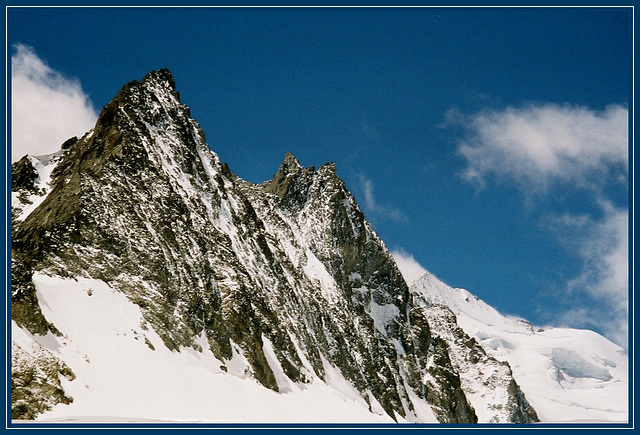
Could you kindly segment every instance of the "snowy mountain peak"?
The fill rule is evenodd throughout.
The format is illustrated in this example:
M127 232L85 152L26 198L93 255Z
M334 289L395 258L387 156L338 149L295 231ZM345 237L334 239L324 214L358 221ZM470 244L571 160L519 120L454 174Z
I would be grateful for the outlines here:
M333 162L328 162L323 165L319 168L318 172L325 174L336 176L336 164Z
M252 380L258 387L280 394L307 390L307 385L324 385L343 396L356 397L357 405L374 415L398 421L476 422L477 417L464 396L443 344L432 343L423 310L415 305L389 251L375 234L335 171L335 164L326 164L318 171L302 166L289 154L272 181L259 185L242 182L230 174L206 144L202 131L179 99L169 72L161 70L126 85L103 109L93 130L65 146L48 180L50 190L41 204L13 227L13 294L16 349L36 348L69 366L86 384L90 394L73 383L61 385L57 375L42 376L41 383L75 394L42 397L46 390L35 390L26 371L15 372L16 397L30 398L31 402L15 402L16 418L41 412L61 401L51 412L73 412L96 402L113 409L119 404L100 401L124 373L136 373L136 361L121 357L117 367L111 366L111 356L93 347L84 332L96 300L111 301L121 307L113 331L95 331L104 343L120 343L145 361L157 354L207 353L207 379L215 381L227 376ZM17 349L17 366L27 367L34 362ZM125 334L136 338L123 344L116 337ZM155 397L156 401L172 401L171 397ZM74 306L55 302L74 300Z
M311 174L315 171L315 167L304 168L291 152L287 152L284 159L276 173L271 180L265 183L265 191L276 195L283 199L287 196L290 188L296 181L301 174Z
M157 70L153 70L146 74L142 80L142 84L146 86L152 87L157 89L161 87L167 88L173 91L177 90L176 89L176 85L173 77L170 71L164 68Z
M413 284L413 288L419 289L418 297L428 304L437 304L444 305L451 309L456 316L463 314L480 322L492 325L506 325L503 327L515 328L526 333L532 333L533 329L532 325L522 319L512 318L505 317L492 307L465 289L451 287L436 277L432 273L427 272Z
M542 421L600 421L623 422L628 418L627 398L628 380L628 359L621 348L593 331L562 328L534 328L527 320L505 316L466 290L450 287L428 272L413 284L411 290L416 297L431 313L428 317L434 334L443 335L450 344L454 360L458 365L463 386L473 389L474 380L473 371L465 362L465 355L468 351L458 344L463 335L468 342L477 343L489 357L508 364L519 387ZM450 334L452 327L442 328L442 315L434 315L440 309L455 314L456 324L460 329L459 337ZM470 394L470 400L477 409L487 409L476 405L478 399Z
M527 348L523 337L534 335L462 289L452 289L429 274L409 289L391 255L336 172L335 163L305 167L289 152L272 179L258 185L239 180L211 151L200 128L180 99L170 72L161 69L124 86L103 109L94 128L81 137L68 140L52 156L28 157L13 165L12 201L12 410L14 418L58 418L83 414L109 417L191 419L202 421L328 421L336 414L341 420L463 423L538 421L537 408L542 407L541 419L555 417L546 410L551 400L524 388L537 382L507 357ZM535 357L563 389L582 393L588 387L621 388L625 359L611 351L588 353L560 339ZM582 333L580 343L593 343L593 339ZM619 417L617 409L601 418Z
M180 99L176 89L176 85L172 75L168 69L152 70L145 75L141 81L134 80L124 85L114 99L116 102L122 102L137 94L139 95L143 94L154 95L157 100L166 102L171 101L179 101ZM151 101L143 98L135 102L139 103L143 103Z
M287 152L283 161L278 171L278 174L283 174L285 175L291 173L295 173L302 169L302 166L296 158L291 152Z

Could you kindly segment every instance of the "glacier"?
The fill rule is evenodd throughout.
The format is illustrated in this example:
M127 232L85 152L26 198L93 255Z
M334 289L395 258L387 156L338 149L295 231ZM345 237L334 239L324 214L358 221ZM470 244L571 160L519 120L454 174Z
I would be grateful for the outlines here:
M455 315L456 322L468 336L478 342L487 354L500 361L508 362L515 378L531 404L535 409L541 421L554 423L583 422L609 422L624 423L628 421L629 409L628 357L622 348L593 331L565 328L535 327L523 319L504 316L480 299L466 290L451 287L428 272L410 287L414 293L419 294L423 304L430 306L445 306ZM478 390L477 379L467 378L460 374L470 390Z

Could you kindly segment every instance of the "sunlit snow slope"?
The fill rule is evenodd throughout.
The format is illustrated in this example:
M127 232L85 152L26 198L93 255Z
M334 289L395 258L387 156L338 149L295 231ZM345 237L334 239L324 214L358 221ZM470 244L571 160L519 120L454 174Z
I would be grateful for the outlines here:
M411 290L420 296L425 305L439 304L448 306L456 315L458 323L466 334L476 339L489 355L510 364L515 379L543 422L626 422L628 418L628 358L623 349L593 331L562 328L537 328L523 320L506 317L466 290L448 286L430 273L426 274L412 285Z
M24 158L12 165L12 417L17 420L64 421L324 422L448 422L626 421L627 358L619 348L593 332L558 329L537 331L525 322L508 319L463 290L453 289L427 274L410 291L389 251L368 222L331 162L319 167L304 167L289 153L272 179L256 185L237 178L208 146L203 133L180 98L169 70L158 70L127 84L102 111L94 128L84 136L67 140L58 154Z
M169 350L155 332L145 322L138 306L129 301L126 296L101 281L81 278L75 280L36 274L34 280L43 314L65 332L64 337L32 335L13 323L13 341L26 351L33 350L40 345L68 364L77 378L72 381L62 379L63 389L75 400L69 405L60 404L37 418L41 421L112 421L115 416L121 421L257 422L393 422L382 410L372 413L356 389L327 363L325 367L326 383L316 379L306 384L293 383L284 374L274 355L269 356L270 343L265 339L267 357L281 387L280 394L265 388L243 372L247 365L242 354L237 349L234 358L224 364L215 358L202 338L202 351L184 347L178 352Z

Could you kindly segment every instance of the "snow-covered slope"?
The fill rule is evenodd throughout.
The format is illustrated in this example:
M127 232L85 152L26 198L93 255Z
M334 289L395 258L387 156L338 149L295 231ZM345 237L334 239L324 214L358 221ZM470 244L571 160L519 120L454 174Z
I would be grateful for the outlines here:
M424 310L416 304L389 251L373 230L330 162L317 169L302 166L289 154L272 180L256 186L237 178L208 146L203 133L180 99L170 72L161 69L127 85L103 108L92 132L66 142L47 176L29 156L14 167L17 206L23 210L33 205L32 194L44 182L47 194L29 214L15 212L12 230L12 314L17 334L27 330L39 344L25 343L27 335L15 336L14 418L31 418L54 405L52 412L103 413L102 404L121 401L130 405L110 404L110 417L161 418L164 412L139 414L142 397L121 398L113 385L126 396L127 385L142 381L141 388L153 383L167 392L152 397L157 409L179 408L188 390L200 391L189 374L179 377L181 361L200 375L207 400L193 408L210 414L167 413L171 418L234 419L239 413L233 391L251 393L244 385L256 386L253 394L267 409L296 399L310 407L320 399L305 401L309 394L327 394L327 402L339 407L343 396L357 392L356 404L373 415L364 416L344 405L344 415L315 406L312 415L254 410L246 419L320 420L380 418L381 409L386 417L398 421L476 422L476 416L461 389L444 347L432 342ZM118 301L104 297L103 306L121 305L112 315L114 323L87 328L99 316L93 302L114 291ZM216 391L216 381L229 399L217 408L208 390ZM42 353L50 363L40 365L35 353ZM202 365L188 363L193 355ZM82 289L73 284L92 282Z
M233 359L221 362L209 351L206 336L198 337L200 348L184 347L176 351L169 350L158 335L146 322L138 306L129 301L124 294L110 287L103 281L82 278L68 279L37 274L33 278L44 315L65 334L59 337L51 333L45 336L34 335L14 323L12 340L23 349L43 348L67 363L76 375L71 378L61 377L62 388L73 399L72 403L59 405L37 417L41 421L112 421L116 417L121 421L238 422L394 422L383 410L374 406L372 412L357 390L329 363L325 361L325 380L314 377L307 383L296 383L287 378L278 363L268 339L263 338L267 355L281 387L280 393L267 389L244 372L248 365L241 349L235 346ZM430 408L423 409L429 419Z
M271 180L256 185L237 178L208 146L203 132L179 97L171 73L161 69L126 85L103 109L94 128L80 138L70 138L54 156L25 157L12 166L12 417L53 421L396 422L432 422L449 423L553 421L581 419L619 421L627 418L619 396L626 385L626 358L601 337L586 331L554 330L535 332L527 323L509 320L463 290L454 290L427 274L410 290L385 244L376 234L330 162L317 169L303 166L289 153Z
M450 287L428 272L411 286L412 292L419 296L425 306L445 305L455 314L458 324L466 334L477 341L488 354L498 360L508 362L516 380L542 422L626 422L628 418L628 358L623 349L593 331L562 328L536 328L524 320L506 317L484 302L464 289Z

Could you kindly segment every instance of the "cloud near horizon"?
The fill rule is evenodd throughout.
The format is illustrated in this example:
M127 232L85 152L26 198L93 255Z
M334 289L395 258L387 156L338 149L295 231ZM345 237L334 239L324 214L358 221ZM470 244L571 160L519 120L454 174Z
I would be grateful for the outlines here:
M402 275L409 286L411 286L415 281L423 276L428 271L418 263L412 255L401 248L396 248L391 253Z
M34 49L22 44L16 44L11 60L11 94L12 162L16 161L26 154L37 155L48 154L58 151L62 143L70 137L82 135L93 127L97 118L97 114L89 98L78 81L69 78L49 67L45 61L38 57Z
M534 196L547 193L550 189L561 188L568 192L588 189L595 206L600 212L597 218L572 212L560 213L561 217L548 219L546 224L557 236L558 242L569 248L582 263L582 271L564 284L567 294L579 294L584 303L560 314L558 320L563 326L582 327L599 327L613 341L626 348L628 332L628 209L615 206L606 192L610 187L626 189L629 175L628 109L620 105L611 105L599 112L587 108L546 104L521 108L507 108L501 111L485 111L468 117L454 111L447 114L448 118L466 129L467 136L459 143L458 153L466 159L466 167L461 176L467 181L485 189L492 176L497 180L512 182L526 196Z
M362 190L364 202L364 206L367 211L393 220L407 222L408 218L403 213L396 209L379 204L373 194L373 183L363 175L359 175L360 186Z
M582 272L568 282L567 287L570 294L588 293L597 303L593 307L571 309L563 314L562 320L566 326L600 327L610 339L626 348L626 342L628 334L628 296L629 260L628 256L629 230L629 221L628 210L620 209L604 203L605 217L598 221L586 216L566 215L559 219L557 228L568 232L589 235L573 239L575 248L583 262Z

